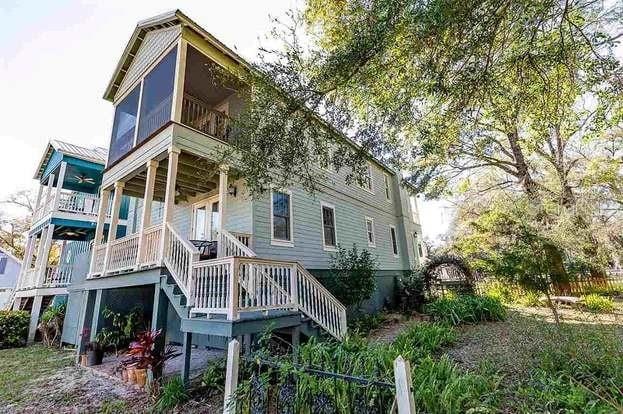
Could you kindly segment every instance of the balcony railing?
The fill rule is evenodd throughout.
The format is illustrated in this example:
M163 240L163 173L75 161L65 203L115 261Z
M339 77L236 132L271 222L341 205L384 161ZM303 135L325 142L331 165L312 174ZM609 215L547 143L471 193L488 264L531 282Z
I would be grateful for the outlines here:
M190 127L222 140L227 141L229 137L229 125L228 116L224 113L214 110L206 103L186 93L183 98L182 107L182 117L181 122Z
M98 213L99 205L99 195L93 194L63 190L62 190L61 191L58 202L58 205L54 205L55 198L52 194L48 199L43 201L38 210L33 213L33 222L37 222L51 212L56 211L78 214L96 217ZM108 217L110 214L110 206L109 208Z

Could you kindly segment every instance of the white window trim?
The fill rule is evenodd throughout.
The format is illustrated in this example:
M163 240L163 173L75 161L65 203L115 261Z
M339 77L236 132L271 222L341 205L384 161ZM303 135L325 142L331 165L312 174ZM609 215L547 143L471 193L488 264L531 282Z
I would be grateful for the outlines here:
M326 251L336 251L338 242L337 231L337 225L336 210L334 205L320 201L320 219L323 248ZM335 241L335 246L327 245L326 243L324 229L323 208L330 208L333 212L333 221Z
M374 194L374 186L373 181L374 183L372 171L372 166L368 161L367 165L367 169L369 178L370 187L369 188L364 184L361 183L360 180L355 180L357 184L358 187L367 192L371 194Z
M390 225L389 228L390 242L390 246L392 253L395 258L399 258L399 248L397 236L396 228L394 225ZM396 252L394 252L394 247L393 249L394 241L395 239L396 248ZM393 230L394 239L392 239L392 228Z
M384 187L385 185L384 191L386 199L386 200L391 201L392 197L391 184L390 177L387 173L383 173L384 179Z
M271 245L283 247L294 247L294 229L293 222L294 224L293 207L293 199L291 190L281 190L277 189L270 191L270 196L269 200L270 206L270 225ZM275 239L274 234L274 221L273 200L273 196L274 192L284 193L289 195L290 199L289 207L290 219L290 240Z
M376 248L376 239L375 230L374 219L366 216L365 219L365 232L366 240L368 244L368 247ZM367 225L369 221L373 225L371 226L372 230L372 242L369 241L368 234L368 229Z

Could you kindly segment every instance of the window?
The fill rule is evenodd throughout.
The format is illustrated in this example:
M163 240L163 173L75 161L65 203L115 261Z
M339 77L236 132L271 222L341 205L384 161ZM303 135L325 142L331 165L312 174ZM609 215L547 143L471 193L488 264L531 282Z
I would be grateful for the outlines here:
M4 274L6 269L7 261L8 260L7 257L0 257L0 274Z
M413 235L414 250L417 257L421 259L422 257L423 259L423 252L422 245L419 241L419 237L417 232L414 232Z
M366 230L368 246L371 247L375 247L375 241L374 224L374 220L371 218L367 217L365 218L366 226Z
M108 165L112 164L128 152L133 147L140 90L140 85L138 85L116 106L110 148L109 152Z
M272 193L271 213L272 229L272 240L273 244L292 245L292 215L291 194L288 192L282 192L276 191Z
M384 174L384 175L385 195L387 200L390 200L391 198L390 179L388 175L386 174Z
M141 106L137 139L137 143L141 142L151 135L155 131L166 123L171 119L171 112L175 73L177 49L175 48L165 56L143 80L143 89L141 99Z
M398 256L398 247L397 243L396 230L394 226L390 226L390 234L392 246L392 251L394 255L394 256Z
M333 206L326 204L321 204L322 225L323 231L323 245L325 248L334 249L336 246L336 237L335 214L335 209Z
M365 171L364 176L359 178L358 181L360 187L368 191L372 192L372 170L370 165L368 163L366 173Z

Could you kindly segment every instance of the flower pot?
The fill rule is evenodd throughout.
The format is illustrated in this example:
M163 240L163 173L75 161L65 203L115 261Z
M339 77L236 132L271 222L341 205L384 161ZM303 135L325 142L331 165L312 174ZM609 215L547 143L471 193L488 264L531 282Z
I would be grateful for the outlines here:
M147 375L146 369L135 369L135 373L136 383L140 388L144 387L146 383Z
M89 350L91 351L87 351L87 366L91 366L98 365L102 364L102 362L104 354L103 350Z
M136 382L136 372L135 367L128 367L127 369L128 383L131 384L135 384Z
M80 365L83 366L87 366L88 361L87 356L86 354L81 354L80 357Z

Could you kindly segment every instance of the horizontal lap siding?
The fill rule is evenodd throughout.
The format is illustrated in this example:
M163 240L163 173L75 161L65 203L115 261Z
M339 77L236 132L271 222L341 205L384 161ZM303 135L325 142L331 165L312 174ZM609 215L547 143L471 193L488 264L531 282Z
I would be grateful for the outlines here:
M271 231L270 224L270 201L268 196L254 201L254 227L255 249L257 256L299 261L307 268L320 269L329 267L330 253L324 250L322 245L321 202L335 205L337 243L348 249L355 243L360 249L368 249L378 260L380 270L399 270L409 268L407 256L407 246L404 242L402 216L395 213L401 210L385 197L382 171L374 166L372 172L374 195L356 186L343 184L344 174L330 174L328 185L314 195L309 194L301 188L292 188L294 227L294 247L272 246L270 240ZM368 247L366 236L365 217L374 218L376 248ZM390 225L395 226L398 238L399 257L393 256L390 235ZM392 200L396 199L396 191L392 188Z

